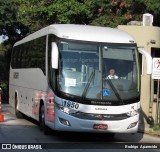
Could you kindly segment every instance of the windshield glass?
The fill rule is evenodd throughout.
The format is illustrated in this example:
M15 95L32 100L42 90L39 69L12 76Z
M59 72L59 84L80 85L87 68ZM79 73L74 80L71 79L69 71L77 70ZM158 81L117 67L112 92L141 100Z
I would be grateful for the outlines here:
M121 46L109 46L106 45L102 47L103 55L103 65L104 77L105 77L103 85L103 99L109 99L114 100L118 99L121 101L127 99L131 99L138 96L139 94L139 78L137 56L136 52L135 47Z
M103 45L96 43L86 43L78 41L61 41L59 45L60 52L59 73L59 82L58 80L59 91L68 94L84 98L91 99L107 101L121 101L127 99L131 99L139 96L139 79L137 70L138 70L137 56L135 47L130 47L127 45L109 45L107 44Z

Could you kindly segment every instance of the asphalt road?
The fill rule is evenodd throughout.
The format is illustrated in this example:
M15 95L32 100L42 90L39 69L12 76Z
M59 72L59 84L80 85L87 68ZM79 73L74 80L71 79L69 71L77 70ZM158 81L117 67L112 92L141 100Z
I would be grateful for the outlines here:
M134 134L116 134L115 137L110 137L106 134L85 133L57 132L53 131L51 135L44 135L42 131L40 130L37 122L31 119L26 117L23 119L17 119L14 114L14 110L8 105L3 105L4 122L0 122L0 151L21 151L21 149L25 149L25 151L31 151L32 148L38 148L38 150L33 150L38 152L42 147L42 151L46 152L50 151L63 152L61 151L70 152L74 151L81 152L99 152L113 151L111 152L118 151L131 151L135 151L157 152L160 150L160 137L151 136L146 134L138 133Z

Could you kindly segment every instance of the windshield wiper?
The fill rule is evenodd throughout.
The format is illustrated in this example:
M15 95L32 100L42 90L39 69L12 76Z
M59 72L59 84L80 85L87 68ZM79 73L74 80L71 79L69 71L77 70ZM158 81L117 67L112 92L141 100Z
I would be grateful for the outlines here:
M82 99L84 99L86 95L90 85L95 75L95 69L93 69L93 70L88 80L88 81L87 85L86 85L82 95Z
M123 105L124 103L122 99L117 91L117 90L110 79L107 79L108 84L109 84L117 98Z

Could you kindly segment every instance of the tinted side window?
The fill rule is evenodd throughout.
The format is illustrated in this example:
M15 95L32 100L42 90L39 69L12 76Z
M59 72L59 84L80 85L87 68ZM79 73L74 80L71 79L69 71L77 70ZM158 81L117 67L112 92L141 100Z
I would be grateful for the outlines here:
M46 46L46 36L39 38L36 39L14 47L13 51L12 56L11 64L12 68L40 68L43 72L45 75L45 64Z

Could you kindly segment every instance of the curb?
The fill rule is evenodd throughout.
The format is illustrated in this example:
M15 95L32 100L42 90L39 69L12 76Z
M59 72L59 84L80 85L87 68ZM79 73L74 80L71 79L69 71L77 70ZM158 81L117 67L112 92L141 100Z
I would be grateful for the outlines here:
M139 129L138 131L139 133L143 133L148 135L160 137L160 130L156 130L158 131L151 129L153 128L149 128L147 127L143 130L144 129Z
M153 131L149 130L151 131L146 131L143 133L150 135L160 137L160 131L156 132L157 131Z

